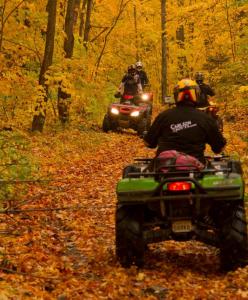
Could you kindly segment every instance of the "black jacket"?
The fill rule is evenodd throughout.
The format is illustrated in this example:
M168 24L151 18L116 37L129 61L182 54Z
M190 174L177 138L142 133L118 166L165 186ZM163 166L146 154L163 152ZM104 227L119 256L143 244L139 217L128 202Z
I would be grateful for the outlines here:
M191 155L195 157L204 163L204 152L206 143L210 145L214 153L220 153L227 142L218 129L216 124L211 117L191 106L181 105L165 111L159 114L154 121L150 129L144 139L149 148L156 148L158 145L157 155L166 150L176 150Z
M141 85L141 81L139 75L137 74L133 76L129 74L126 74L122 79L121 85L123 85L123 94L132 95L136 95L138 94L140 89L142 89ZM140 84L140 88L139 86Z
M138 75L139 75L142 86L144 89L144 86L148 84L149 82L146 72L143 70L138 70Z
M208 96L214 96L215 94L214 90L207 84L203 83L198 83L199 89L200 87L200 92L197 103L197 107L205 107L210 105L208 100Z

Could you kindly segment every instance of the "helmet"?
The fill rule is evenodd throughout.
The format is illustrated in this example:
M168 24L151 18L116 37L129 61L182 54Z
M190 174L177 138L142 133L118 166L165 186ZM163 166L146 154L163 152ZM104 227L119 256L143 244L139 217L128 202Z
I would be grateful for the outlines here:
M137 61L139 62L136 62L136 68L143 68L143 65L141 61Z
M195 79L198 83L198 81L202 82L204 80L204 76L202 72L196 72L195 77Z
M174 90L174 94L176 103L182 102L186 100L187 101L188 100L194 103L196 103L198 94L199 88L196 82L196 81L187 78L180 81L179 81Z
M128 73L131 74L135 74L136 70L136 65L134 64L130 65L128 67Z

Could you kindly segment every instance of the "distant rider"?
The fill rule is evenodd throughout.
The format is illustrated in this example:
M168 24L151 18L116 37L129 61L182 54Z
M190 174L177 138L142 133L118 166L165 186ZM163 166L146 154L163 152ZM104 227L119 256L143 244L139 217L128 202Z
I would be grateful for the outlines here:
M216 124L207 114L196 109L197 99L199 88L196 82L187 78L179 81L175 89L175 97L176 107L167 110L159 114L155 119L144 139L146 144L150 148L156 148L158 145L157 155L164 151L171 150L175 150L192 156L198 159L200 162L205 163L204 152L206 144L210 145L215 154L221 153L226 143L225 139L219 130Z
M133 63L132 65L128 66L127 74L122 78L121 84L120 84L118 93L122 96L125 95L129 95L136 96L142 93L142 87L140 79L138 73L137 75L136 67Z
M136 65L137 72L139 76L141 81L142 86L143 90L145 86L149 84L149 82L148 77L146 72L144 71L142 62L141 61L137 61L135 65Z
M200 89L200 93L199 94L197 103L197 107L202 108L200 107L205 107L210 106L209 99L208 101L209 96L211 97L215 95L215 93L214 91L208 84L204 83L204 77L203 73L199 72L196 72L195 76L195 80L197 83Z

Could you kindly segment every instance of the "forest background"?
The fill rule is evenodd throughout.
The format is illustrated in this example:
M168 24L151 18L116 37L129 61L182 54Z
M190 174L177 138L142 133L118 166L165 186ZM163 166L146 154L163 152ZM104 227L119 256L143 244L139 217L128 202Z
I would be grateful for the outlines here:
M73 4L69 7L67 1L57 0L54 50L52 63L44 77L48 90L48 101L46 109L46 124L55 125L58 120L58 89L70 96L70 122L80 123L86 120L91 122L100 123L108 105L113 99L113 95L128 65L139 59L143 62L155 94L156 103L161 103L161 2L157 0L125 0L116 1L98 0L94 1L82 0L68 1ZM248 87L247 82L248 20L247 16L248 6L247 0L228 0L194 1L184 0L173 1L167 0L166 5L166 46L167 94L171 94L172 88L181 76L187 74L193 75L197 71L203 71L207 80L216 89L218 103L222 106L222 111L225 116L239 116L245 113L248 105L247 99ZM42 64L45 46L48 17L49 1L19 0L1 0L0 5L0 113L2 126L15 126L26 129L30 128L37 104L43 96L39 84L39 76ZM73 19L73 48L69 54L64 45L68 35L64 32L69 20L68 9Z
M118 0L113 1L107 0L51 0L47 1L23 0L0 0L0 128L7 130L17 129L26 132L30 130L46 131L70 124L71 128L99 127L109 104L114 100L113 96L128 65L141 59L149 76L152 90L155 96L154 105L161 109L162 95L171 95L174 86L179 79L186 74L193 77L196 71L203 71L207 80L216 91L216 101L225 124L231 126L230 131L234 130L239 137L237 141L232 134L227 142L235 145L234 155L242 156L245 167L248 161L246 149L241 154L238 150L247 148L248 134L246 126L246 118L248 110L248 67L247 63L248 45L248 0L214 0L209 1L191 0ZM160 42L164 38L163 48Z

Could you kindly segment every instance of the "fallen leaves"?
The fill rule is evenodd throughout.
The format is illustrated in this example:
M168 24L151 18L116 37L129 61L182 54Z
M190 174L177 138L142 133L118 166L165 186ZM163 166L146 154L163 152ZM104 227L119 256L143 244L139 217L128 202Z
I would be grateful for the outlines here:
M57 180L41 187L33 187L29 196L42 192L42 197L35 198L22 207L30 208L35 207L45 208L66 206L74 209L55 211L42 211L10 216L0 216L2 224L7 228L14 227L18 229L19 234L14 236L5 235L0 237L2 259L8 259L5 270L0 265L0 299L57 299L61 300L76 299L96 300L101 299L111 300L140 299L187 299L246 299L248 290L248 272L247 267L225 275L219 272L218 251L214 248L195 242L168 242L149 245L146 255L144 268L140 270L133 266L129 269L122 269L115 258L115 208L116 202L115 187L125 165L132 162L134 157L144 156L148 157L153 156L154 151L145 149L142 142L137 136L130 133L124 134L108 134L98 133L97 144L94 143L95 137L88 133L88 148L79 147L81 140L86 138L85 134L76 131L71 133L68 139L60 137L58 142L63 141L63 153L55 136L47 136L44 144L41 137L32 140L35 157L40 158L41 172ZM99 145L99 135L103 140ZM5 271L9 267L11 272Z

